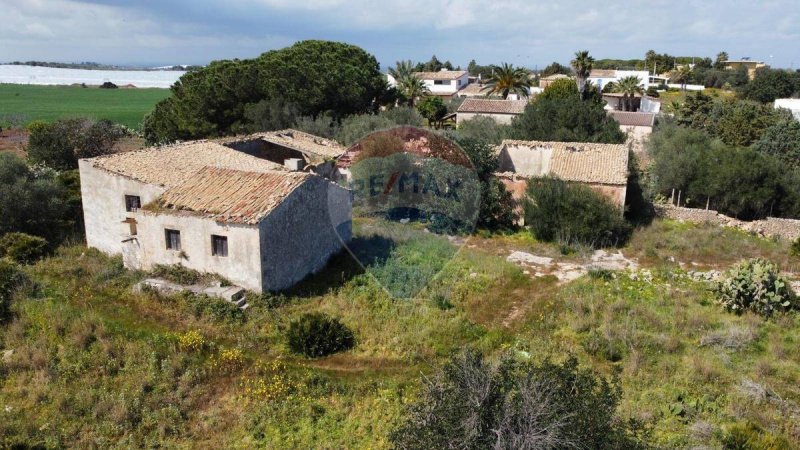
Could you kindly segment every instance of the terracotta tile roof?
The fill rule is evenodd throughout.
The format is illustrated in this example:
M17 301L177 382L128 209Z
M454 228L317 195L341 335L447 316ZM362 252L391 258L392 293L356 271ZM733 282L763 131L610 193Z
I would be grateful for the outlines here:
M549 174L568 181L617 185L626 185L628 173L628 150L626 146L621 144L614 144L530 141L504 140L497 149L498 154L506 146L528 147L532 150L536 148L552 148L553 152L550 162L550 170Z
M470 83L465 87L458 91L458 95L473 95L478 96L482 95L484 96L488 93L488 88L486 84Z
M144 183L159 185L168 188L179 184L207 166L222 168L263 172L273 170L284 170L283 166L224 146L214 142L201 140L161 147L153 147L142 150L112 154L89 159L93 166L137 180Z
M293 129L286 129L278 131L258 133L244 136L236 136L219 139L214 141L223 145L238 142L250 141L259 139L282 146L290 148L313 156L317 156L323 158L335 158L344 153L346 149L336 142L331 140Z
M616 70L598 69L596 69L591 71L589 77L592 78L611 78L616 77Z
M166 190L153 205L148 205L143 209L158 212L165 212L164 209L176 212L188 212L202 215L217 221L252 225L256 224L278 206L283 200L303 183L316 176L308 173L279 171L253 172L212 167L205 167L181 183Z
M425 80L454 80L462 77L468 73L465 71L454 71L442 70L444 71L432 72L415 72L414 74L417 78Z
M457 112L462 113L476 113L499 114L522 114L528 104L528 100L514 100L488 99L466 98L458 108Z
M623 126L646 126L651 127L654 125L655 113L643 112L610 111L609 111L608 114Z

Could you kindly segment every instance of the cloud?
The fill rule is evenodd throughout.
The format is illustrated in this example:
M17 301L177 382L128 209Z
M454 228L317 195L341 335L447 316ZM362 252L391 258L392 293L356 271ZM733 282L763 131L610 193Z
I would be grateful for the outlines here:
M775 65L788 66L796 56L794 49L800 47L800 7L795 0L756 2L742 0L669 2L665 0L642 2L609 0L601 4L572 0L533 3L522 0L386 0L379 2L360 0L180 0L145 2L133 0L0 0L0 8L4 13L4 25L0 30L1 59L97 60L103 62L204 63L213 59L251 56L304 39L329 39L349 42L363 47L388 65L399 59L427 59L433 54L464 66L471 58L483 63L510 62L532 66L546 64L552 61L568 62L574 50L588 49L598 58L639 58L649 49L677 55L712 56L725 49L733 56L747 55L767 60L771 54Z

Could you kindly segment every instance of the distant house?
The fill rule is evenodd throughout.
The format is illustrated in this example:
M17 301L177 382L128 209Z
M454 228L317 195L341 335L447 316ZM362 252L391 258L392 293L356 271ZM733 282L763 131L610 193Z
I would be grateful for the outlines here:
M602 90L608 83L617 83L620 79L632 76L639 78L642 88L645 90L650 87L650 77L647 71L614 70L605 70L597 69L591 71L588 79L598 90Z
M196 141L176 145L79 160L82 198L87 245L109 254L121 254L126 268L147 270L158 264L181 264L197 271L218 273L237 285L256 291L279 290L289 287L309 274L321 270L330 256L341 249L351 233L351 208L350 191L312 173L291 171L282 165L212 141Z
M784 98L786 99L776 99L774 103L774 108L782 108L790 110L793 115L796 119L800 121L800 99Z
M532 177L551 176L570 182L584 184L608 198L612 203L620 208L624 207L626 195L628 171L628 150L626 145L614 144L558 142L504 140L497 148L499 162L497 175L520 205L524 197L528 179Z
M452 97L459 91L464 88L469 84L469 75L467 71L453 71L443 70L436 72L415 72L413 75L422 80L431 94L446 97Z
M725 61L725 69L730 70L738 70L741 68L745 68L747 72L748 77L750 80L754 79L756 74L756 70L763 67L767 67L767 64L761 61L756 61L745 58L738 60L731 60Z
M556 81L563 79L574 79L574 77L568 75L560 74L554 74L549 76L541 78L539 81L539 87L542 89L546 89L548 86Z
M627 134L628 142L634 152L641 153L644 149L644 143L652 132L654 127L656 114L648 112L609 111L608 115L620 123L620 130Z
M513 118L523 113L528 103L528 100L513 100L491 99L467 98L462 103L457 110L457 115L456 120L458 124L478 116L490 117L500 124L510 124Z

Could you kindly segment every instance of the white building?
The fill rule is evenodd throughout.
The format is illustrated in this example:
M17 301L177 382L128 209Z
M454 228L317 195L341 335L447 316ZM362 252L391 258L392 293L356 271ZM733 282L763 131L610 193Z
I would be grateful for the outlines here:
M782 108L790 110L795 118L800 121L800 99L784 98L786 99L776 99L774 103L774 108Z
M635 76L640 79L642 88L645 90L650 87L650 77L647 71L614 70L598 70L592 70L588 79L597 89L602 90L606 84L612 82L616 83L621 79L631 76Z
M469 84L469 75L467 71L452 71L444 70L436 72L415 72L413 75L422 80L432 95L452 96Z
M339 251L351 235L351 203L349 191L315 174L288 170L285 166L234 149L216 142L196 141L165 147L108 155L79 161L80 177L87 245L109 254L121 254L126 268L147 270L158 264L179 264L194 270L217 273L239 286L256 291L285 289L323 267L331 255Z

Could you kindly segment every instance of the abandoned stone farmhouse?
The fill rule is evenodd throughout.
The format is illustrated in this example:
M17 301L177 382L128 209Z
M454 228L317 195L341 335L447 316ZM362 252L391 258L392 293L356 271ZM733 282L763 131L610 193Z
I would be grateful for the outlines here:
M613 204L622 209L625 205L628 171L628 149L626 145L614 144L504 140L496 149L499 161L497 175L518 202L524 197L528 179L532 177L551 176L570 182L584 184L608 198Z
M126 268L147 270L158 264L179 264L198 271L216 273L244 288L256 291L285 289L324 266L331 255L339 251L351 235L351 195L348 190L313 172L329 158L318 147L324 147L332 154L338 150L334 146L311 140L304 133L294 140L291 130L267 134L264 140L257 135L221 141L198 141L80 160L79 165L87 244L109 254L121 254ZM285 146L273 143L282 139Z

